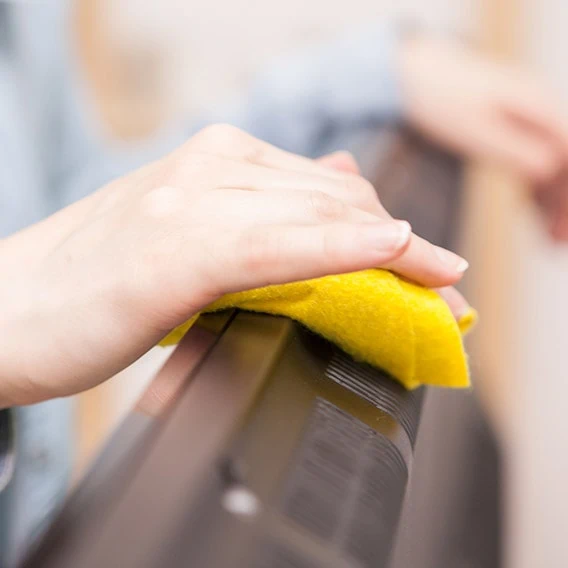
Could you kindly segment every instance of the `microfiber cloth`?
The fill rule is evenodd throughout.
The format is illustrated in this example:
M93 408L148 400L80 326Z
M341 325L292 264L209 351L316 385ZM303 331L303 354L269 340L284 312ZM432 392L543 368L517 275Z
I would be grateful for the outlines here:
M337 345L356 359L382 369L408 389L414 389L423 384L445 387L464 388L470 385L467 361L461 337L475 322L476 316L474 309L468 312L457 322L443 299L434 291L414 284L386 270L370 269L357 272L268 287L226 295L206 308L206 312L235 308L284 316L294 319ZM196 316L169 334L161 345L176 344L196 320Z

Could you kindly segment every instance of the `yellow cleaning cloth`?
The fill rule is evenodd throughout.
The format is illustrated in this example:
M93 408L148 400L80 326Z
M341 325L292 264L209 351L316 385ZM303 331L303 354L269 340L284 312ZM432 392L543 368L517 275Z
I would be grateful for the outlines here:
M462 388L470 386L469 373L461 336L475 323L476 313L472 309L457 323L445 302L434 291L411 283L386 270L372 269L358 272L269 287L227 295L210 305L205 311L209 312L230 308L287 316L303 324L336 344L356 359L383 369L408 389L413 389L423 384L447 387ZM176 329L165 338L161 345L177 343L196 320L197 316Z

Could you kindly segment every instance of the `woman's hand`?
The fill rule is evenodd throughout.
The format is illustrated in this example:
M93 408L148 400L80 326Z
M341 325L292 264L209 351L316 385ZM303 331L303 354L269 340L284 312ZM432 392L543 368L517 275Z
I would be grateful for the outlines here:
M411 234L408 223L392 220L381 206L371 185L359 176L280 151L233 128L221 125L207 128L169 156L120 179L39 224L0 243L0 260L4 268L0 291L2 318L0 322L0 406L23 404L74 393L96 385L130 364L174 328L223 294L267 285L381 266L429 286L448 286L459 280L468 263L462 259Z
M406 40L402 45L399 63L404 112L409 121L430 138L453 150L475 158L481 158L511 167L527 178L533 189L535 201L545 215L549 231L555 238L568 240L568 123L559 103L541 79L513 66L491 61L465 47L430 38L417 36Z

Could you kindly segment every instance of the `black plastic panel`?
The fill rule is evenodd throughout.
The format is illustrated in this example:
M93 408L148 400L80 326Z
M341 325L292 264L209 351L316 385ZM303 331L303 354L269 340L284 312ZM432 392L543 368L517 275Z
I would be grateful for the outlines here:
M396 527L408 476L406 465L396 446L387 438L353 416L319 397L315 402L310 422L292 468L283 499L282 510L287 517L321 539L329 542L340 551L359 560L365 566L376 566L378 561L387 557L392 544L393 531Z
M347 355L338 351L333 357L326 371L326 376L358 395L377 408L386 412L401 423L407 434L413 447L415 443L417 434L423 393L423 389L409 392L383 372L366 365L356 362Z

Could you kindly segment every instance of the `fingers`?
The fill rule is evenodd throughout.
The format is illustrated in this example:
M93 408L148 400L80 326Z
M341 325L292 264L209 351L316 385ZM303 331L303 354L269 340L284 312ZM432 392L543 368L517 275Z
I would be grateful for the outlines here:
M337 154L326 157L319 163L284 152L231 127L219 125L204 130L191 141L199 152L210 152L230 156L235 160L222 176L220 188L248 190L280 194L272 204L267 201L263 202L264 220L260 223L265 227L275 223L285 223L304 224L314 222L337 223L341 222L366 223L357 212L341 207L336 201L343 201L348 207L356 208L385 220L391 219L380 203L371 184L359 176L332 171L325 164L337 164L348 169L354 166L347 154ZM412 280L427 286L448 286L458 281L467 267L467 262L459 256L434 246L413 234L406 253L382 258L381 263L373 266L384 266ZM280 195L301 192L310 196L313 201L312 207L305 208L305 196L285 204L286 199ZM286 207L291 207L291 217L287 219ZM359 242L356 235L354 242L343 245L347 247ZM302 217L302 210L312 213ZM320 194L324 194L334 199L322 198ZM262 219L261 215L255 215L256 220ZM307 242L306 255L310 248Z
M235 163L221 175L218 183L225 188L259 191L279 191L283 192L302 191L319 191L353 206L384 218L391 218L382 206L372 185L362 177L355 175L345 174L340 177L330 177L310 172L303 172L284 170L279 170L275 175L275 170L253 164Z
M568 172L565 170L552 181L545 183L532 185L531 196L541 215L545 223L550 236L556 241L563 242L568 241Z
M516 120L511 117L500 119L496 117L491 127L491 136L486 139L483 154L493 159L497 158L534 182L544 182L554 177L557 173L562 164L562 156L552 139Z
M287 225L264 227L253 227L236 236L233 232L221 235L221 242L215 243L218 259L220 249L227 252L223 255L227 268L221 271L216 267L203 267L214 280L218 296L230 292L348 272L381 266L399 256L407 246L410 235L410 226L405 222L379 220L372 224L340 223L306 226Z
M511 84L505 103L508 109L520 119L549 137L558 144L559 148L563 148L564 152L568 152L568 120L561 109L561 105L547 89L538 86L542 81L537 81L532 77L521 76L518 84Z
M534 198L542 213L545 218L550 236L556 241L563 242L568 241L568 188L564 179L557 183L534 193Z
M425 241L412 234L410 248L393 263L392 268L401 274L421 283L424 276L431 282L437 281L441 282L449 277L453 282L460 278L460 274L467 268L467 262L448 251L440 252L435 256L443 255L445 259L443 265L450 263L450 270L448 274L446 266L442 266L444 273L440 274L440 267L429 267L428 271L425 273L421 258L416 253L425 246ZM349 172L357 174L359 170L357 163L351 154L344 152L337 152L318 159L320 163ZM440 296L445 297L457 320L470 307L461 294L452 287L439 289ZM384 218L390 218L389 214L384 210ZM459 267L458 275L455 274L454 267ZM433 246L427 243L428 247Z
M471 309L469 304L462 295L462 294L453 287L444 287L436 290L441 297L445 300L456 320L458 321Z
M522 74L509 80L502 88L503 93L499 111L503 113L506 127L510 128L510 135L518 138L518 142L511 148L515 153L518 160L511 163L532 181L541 182L552 180L566 162L568 155L568 122L558 103L546 89L539 86L541 82L532 77Z
M367 211L383 216L387 215L372 185L358 174L358 167L352 156L345 152L338 152L316 161L283 151L228 125L213 125L203 130L187 142L178 154L182 163L186 162L185 157L189 153L208 154L222 158L230 158L232 162L223 164L225 167L219 168L218 183L223 187L251 190L314 190L321 191ZM189 170L181 179L195 178L195 171ZM274 170L278 170L278 175L274 175Z
M339 151L323 156L316 160L320 164L335 170L357 175L360 175L360 168L353 155L345 151Z
M509 94L509 109L513 112L514 127L523 133L516 136L533 137L533 148L526 147L525 168L519 168L533 183L533 200L544 216L549 234L555 241L568 241L568 188L566 182L566 171L568 159L568 123L552 99L544 93L524 88ZM529 151L533 161L529 164Z
M244 227L255 225L263 226L284 224L303 225L341 223L374 224L382 218L352 206L323 192L288 189L289 190L250 191L218 190L212 194L210 204L204 213L212 223L217 217L217 222L223 226ZM410 237L410 244L405 252L392 261L377 266L387 268L413 281L428 286L444 286L452 284L460 280L468 265L466 261L454 253L433 245L412 233ZM392 219L386 216L385 221ZM218 203L223 203L220 209Z
M348 159L344 157L340 159L336 157L332 161L341 162L341 167L333 168L326 164L285 151L254 137L235 127L225 124L214 124L203 129L188 141L184 148L195 152L208 153L262 166L273 169L281 169L293 172L303 172L330 177L342 177L346 170ZM354 165L349 164L349 169Z
M321 191L284 190L264 191L239 191L222 189L212 191L207 197L201 213L206 216L210 223L217 221L224 226L238 227L251 225L252 217L257 225L278 225L282 224L309 225L320 223L336 223L340 222L361 223L377 223L379 218L375 215L352 206ZM222 202L222 208L218 207Z
M408 248L403 254L392 261L383 266L413 281L429 287L441 287L450 285L459 281L469 266L466 260L452 252L432 244L416 235L412 235Z
M263 227L267 230L274 225L290 225L294 226L324 224L335 226L341 223L352 223L361 226L366 224L375 225L381 221L392 222L390 218L383 219L366 211L349 205L323 192L294 190L252 191L216 190L210 194L204 210L200 208L199 214L207 218L209 223L224 227L238 228ZM415 282L432 287L449 286L460 280L468 265L464 259L451 252L436 246L412 233L409 238L409 245L403 253L390 258L382 258L381 263L372 266L387 268ZM258 234L258 238L262 241L262 235Z
M337 152L316 161L284 151L254 137L230 125L218 124L203 129L184 146L183 152L190 151L231 158L235 163L225 177L224 186L242 189L313 190L323 191L350 204L380 215L386 215L373 186L366 180L359 176L359 168L353 157L348 152ZM251 167L256 166L255 182L251 177ZM274 169L279 170L279 176L274 176ZM232 180L232 175L241 176Z

